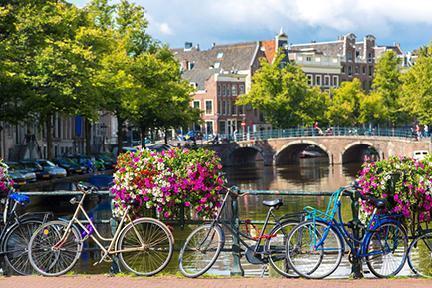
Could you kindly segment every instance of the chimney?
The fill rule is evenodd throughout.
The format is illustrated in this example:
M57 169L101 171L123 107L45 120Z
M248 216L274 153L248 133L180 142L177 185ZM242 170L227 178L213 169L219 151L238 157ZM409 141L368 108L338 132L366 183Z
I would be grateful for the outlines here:
M200 51L200 46L198 42L195 47L197 51Z
M216 44L214 41L212 44L212 48L213 48L217 45Z

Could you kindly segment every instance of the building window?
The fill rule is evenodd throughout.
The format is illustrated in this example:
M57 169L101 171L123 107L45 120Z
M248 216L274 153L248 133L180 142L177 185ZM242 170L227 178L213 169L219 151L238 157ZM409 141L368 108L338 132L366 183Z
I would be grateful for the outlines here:
M221 90L222 88L220 84L218 84L217 87L217 96L221 96L222 92Z
M244 107L245 106L242 105L238 106L238 113L239 115L243 115L244 113Z
M218 103L217 112L219 115L222 114L223 105L223 101L221 100L219 100Z
M351 76L352 74L352 67L350 64L348 67L348 75Z
M239 95L246 93L245 92L245 88L244 84L240 84L239 87Z
M224 109L225 114L228 114L229 109L229 105L228 101L223 101L225 102Z
M321 86L321 75L316 75L315 78L315 85L317 86Z
M359 67L357 64L355 67L355 74L359 74Z
M338 87L339 85L339 81L338 76L333 76L333 86Z
M372 78L373 74L373 67L369 67L369 76L371 76Z
M362 66L362 74L364 74L365 76L366 72L366 66Z
M200 109L200 101L198 100L194 100L193 103L193 108L198 109Z
M222 134L226 134L226 122L224 121L219 121L219 133Z
M308 81L308 85L311 86L313 85L313 76L309 74L307 76Z
M311 56L307 56L306 59L307 62L311 62L312 61L312 57Z
M206 124L206 134L213 134L213 122L211 121L207 121L205 122Z
M325 75L324 78L324 86L328 86L326 87L330 86L330 76L329 75Z
M368 62L371 63L373 62L373 56L371 52L369 52L368 55Z
M208 115L212 115L213 113L213 101L211 100L206 100L205 103L205 114Z
M226 87L224 83L222 86L222 96L226 96Z
M224 53L222 52L218 52L217 57L217 59L219 59L223 57Z
M353 55L351 51L350 51L348 52L347 53L347 61L352 61L353 57Z
M341 71L341 73L345 73L345 66L342 66Z
M235 85L232 85L231 92L232 96L237 96L237 85L233 84Z
M355 54L356 52L356 57L357 59L360 55L360 51L356 50Z
M227 84L226 92L226 96L231 96L231 85L229 84Z
M224 99L221 103L221 114L224 115L226 114L225 100Z
M192 70L194 66L195 63L193 62L187 62L188 66L188 70Z
M232 102L231 103L231 113L232 115L236 115L237 113L237 106L236 106L234 101Z

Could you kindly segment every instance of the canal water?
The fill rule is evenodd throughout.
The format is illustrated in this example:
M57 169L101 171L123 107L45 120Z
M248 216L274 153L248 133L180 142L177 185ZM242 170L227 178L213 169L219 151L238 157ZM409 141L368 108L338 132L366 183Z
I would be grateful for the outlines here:
M346 165L329 165L326 158L312 158L310 159L300 159L299 163L275 167L265 166L260 162L253 166L231 167L224 168L230 185L238 185L240 189L255 190L281 190L295 192L305 191L310 192L327 192L334 191L339 187L349 184L355 177L361 166L360 162ZM325 209L329 197L323 196L255 196L250 195L239 199L240 219L264 220L267 210L262 204L262 200L281 198L284 204L276 213L279 215L301 211L304 206L313 206ZM71 197L57 196L49 196L49 190L72 189L72 183L64 183L60 185L43 187L40 189L47 191L47 196L32 197L32 204L27 208L31 211L53 211L57 216L66 217L72 214L75 207L68 203ZM96 266L92 266L99 258L99 254L94 252L85 252L75 269L76 273L109 273L110 263L103 263ZM106 197L94 197L87 201L86 205L93 217L109 219L110 215L110 200ZM232 263L232 253L223 251L214 267L208 274L221 275L230 275ZM174 232L176 251L180 249L184 241L195 226L187 226L183 229L174 226ZM250 265L243 256L241 262L246 275L260 275L263 265ZM343 261L341 266L333 276L340 277L346 277L350 272L350 266L348 261ZM163 273L177 274L178 253L175 252L172 261ZM343 211L344 218L351 219L349 202L345 201ZM110 233L110 226L102 224L98 226L106 236ZM230 247L231 237L227 232L227 242L225 248ZM271 270L265 274L275 274Z

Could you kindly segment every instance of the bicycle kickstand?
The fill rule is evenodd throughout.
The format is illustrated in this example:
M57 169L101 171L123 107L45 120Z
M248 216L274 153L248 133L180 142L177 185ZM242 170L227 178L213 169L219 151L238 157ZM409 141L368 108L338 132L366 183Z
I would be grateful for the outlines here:
M270 271L269 270L268 264L263 264L262 267L261 273L260 277L263 278L265 276L266 272Z

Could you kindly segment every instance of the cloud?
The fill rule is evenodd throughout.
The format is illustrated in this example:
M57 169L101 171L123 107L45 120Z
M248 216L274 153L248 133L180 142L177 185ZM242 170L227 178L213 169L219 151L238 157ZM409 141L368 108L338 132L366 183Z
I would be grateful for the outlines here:
M334 40L338 35L353 32L360 37L367 34L374 34L379 41L394 42L405 42L410 48L414 48L421 43L426 44L432 37L432 1L426 0L276 0L165 0L161 1L149 0L130 0L143 6L151 17L150 22L150 31L156 38L168 42L173 46L179 46L185 41L194 41L209 45L213 42L249 41L272 38L282 25L293 42L301 42L313 40ZM84 0L73 0L80 3Z

